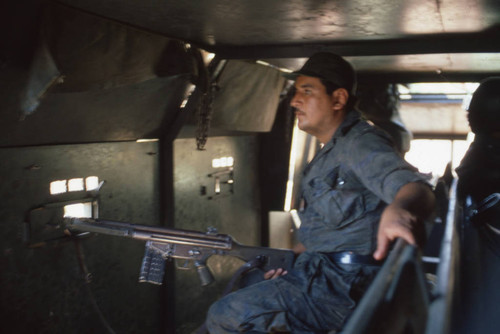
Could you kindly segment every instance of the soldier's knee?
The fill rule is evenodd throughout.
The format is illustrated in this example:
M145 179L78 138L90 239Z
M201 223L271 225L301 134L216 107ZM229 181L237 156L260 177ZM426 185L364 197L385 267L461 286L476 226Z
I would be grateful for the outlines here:
M210 333L230 333L232 329L234 319L234 315L231 314L232 309L228 303L223 300L219 300L212 304L208 311L206 321L206 327Z

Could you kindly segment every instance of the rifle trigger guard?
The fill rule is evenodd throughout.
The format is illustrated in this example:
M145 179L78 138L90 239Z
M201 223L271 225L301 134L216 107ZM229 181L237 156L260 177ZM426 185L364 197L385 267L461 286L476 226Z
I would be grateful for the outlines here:
M189 260L185 260L183 264L181 265L177 265L177 260L176 263L176 268L180 270L188 270L190 269L189 264Z

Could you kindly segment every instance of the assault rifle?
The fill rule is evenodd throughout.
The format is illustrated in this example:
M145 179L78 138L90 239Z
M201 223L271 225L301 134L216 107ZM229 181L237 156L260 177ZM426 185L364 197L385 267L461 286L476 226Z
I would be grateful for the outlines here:
M278 268L291 269L294 259L294 254L291 250L262 247L246 246L238 243L230 235L218 234L214 229L204 233L202 232L134 224L97 219L81 218L64 218L64 226L70 231L90 232L137 239L146 241L146 247L140 271L139 281L162 285L166 260L173 259L193 260L203 286L207 285L214 281L213 276L206 264L207 259L213 255L228 255L236 257L246 262L257 260L260 268L265 271Z

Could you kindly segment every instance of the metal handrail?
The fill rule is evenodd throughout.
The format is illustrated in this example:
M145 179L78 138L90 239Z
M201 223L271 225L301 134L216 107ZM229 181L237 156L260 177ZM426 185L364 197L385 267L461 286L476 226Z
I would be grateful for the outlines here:
M429 309L429 315L426 328L426 334L449 334L451 329L452 314L455 295L458 288L458 276L460 253L458 230L460 207L457 197L457 185L458 181L456 177L452 183L449 194L449 204L444 235L441 247L440 260L437 271L437 283L433 293L434 297Z
M414 246L410 245L402 239L398 239L393 249L390 253L386 261L342 330L342 334L356 334L369 333L371 329L380 319L376 319L380 314L379 310L393 300L396 294L396 290L401 280L401 273L407 265L412 265L418 268L414 271L417 273L416 281L420 286L422 293L421 298L427 306L428 303L423 272L420 268L419 262L418 249Z
M385 310L390 307L397 310L398 306L396 289L399 284L412 284L419 288L417 292L421 308L418 315L412 314L423 321L419 323L411 322L416 327L413 332L429 334L450 334L455 293L457 290L458 268L460 256L458 229L460 206L457 199L457 179L455 178L452 183L449 194L449 203L446 221L445 231L441 247L440 259L437 271L437 280L434 290L429 294L424 273L420 265L421 258L416 247L408 244L403 239L398 239L394 248L389 255L385 263L342 330L342 334L362 334L367 333L378 327L383 326L390 327L383 333L403 333L401 326L408 319L398 319L396 314L386 314ZM415 282L402 282L401 272L409 265L414 266ZM432 301L429 300L432 295Z

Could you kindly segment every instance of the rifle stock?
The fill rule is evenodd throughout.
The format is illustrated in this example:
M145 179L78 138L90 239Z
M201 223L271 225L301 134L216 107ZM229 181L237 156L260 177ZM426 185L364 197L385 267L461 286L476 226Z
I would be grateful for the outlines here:
M260 264L260 268L265 271L272 269L281 268L288 270L292 268L295 254L290 250L242 245L226 234L219 234L215 231L203 232L134 224L113 221L84 218L65 218L65 227L71 231L89 232L136 239L146 241L146 247L139 278L139 282L147 282L155 284L162 284L165 268L165 261L171 259L180 259L193 261L200 278L201 284L205 286L214 281L213 276L206 264L209 256L216 255L234 256L246 262L257 259Z

